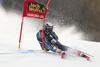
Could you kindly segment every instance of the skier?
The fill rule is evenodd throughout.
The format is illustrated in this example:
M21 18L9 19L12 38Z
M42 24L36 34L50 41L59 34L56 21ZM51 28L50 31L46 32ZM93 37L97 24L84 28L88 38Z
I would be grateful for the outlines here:
M63 58L65 54L65 52L67 49L67 47L63 45L58 41L58 37L53 30L53 25L51 23L47 22L44 26L44 43L46 50L46 51L50 51L51 50L53 52L61 54L61 58ZM39 42L42 49L43 50L44 50L42 40L42 30L40 30L37 34L37 39ZM56 46L56 48L53 47Z

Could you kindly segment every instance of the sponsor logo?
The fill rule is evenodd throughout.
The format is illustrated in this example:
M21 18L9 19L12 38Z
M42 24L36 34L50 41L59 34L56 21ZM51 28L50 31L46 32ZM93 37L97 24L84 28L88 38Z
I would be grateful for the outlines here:
M27 14L27 16L34 17L40 18L44 18L44 15L40 15L34 14Z
M32 12L36 12L42 14L44 14L46 9L47 8L43 5L37 3L31 2L29 0L28 5L28 11Z

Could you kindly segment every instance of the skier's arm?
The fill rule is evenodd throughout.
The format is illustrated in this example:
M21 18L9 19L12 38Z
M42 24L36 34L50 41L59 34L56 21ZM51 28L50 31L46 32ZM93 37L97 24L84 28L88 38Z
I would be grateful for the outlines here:
M53 30L51 33L51 35L54 39L58 41L58 37Z
M42 42L42 34L41 29L37 34L37 40L41 42Z

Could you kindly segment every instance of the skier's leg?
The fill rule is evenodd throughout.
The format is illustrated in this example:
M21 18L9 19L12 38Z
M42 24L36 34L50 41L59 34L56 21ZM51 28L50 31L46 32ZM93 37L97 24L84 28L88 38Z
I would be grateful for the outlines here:
M63 51L67 51L68 47L61 44L62 43L57 42L55 45L60 49Z
M56 53L58 53L62 56L60 57L63 58L65 54L65 52L59 49L52 49L50 50Z
M65 52L59 49L57 49L56 52L57 54L58 52L61 56L61 58L63 58L65 54Z
M85 55L85 54L80 51L78 51L74 49L68 48L67 53L75 54L81 57L82 57L88 58L89 57Z
M42 42L39 42L42 49L42 51L43 49L44 51L43 46ZM48 51L50 50L46 48L46 51Z

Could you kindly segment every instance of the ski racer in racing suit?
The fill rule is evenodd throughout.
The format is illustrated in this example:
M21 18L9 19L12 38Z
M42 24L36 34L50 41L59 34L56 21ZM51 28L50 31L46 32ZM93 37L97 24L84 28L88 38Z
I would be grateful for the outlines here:
M58 54L65 55L65 52L63 52L67 50L67 47L63 45L60 45L62 44L58 42L58 37L53 30L53 25L51 23L47 22L44 27L44 43L46 50L47 51L51 50L53 52L60 53ZM37 34L37 39L39 42L42 49L43 50L45 49L43 49L42 36L42 30L40 30ZM52 47L56 46L57 48L56 49Z

